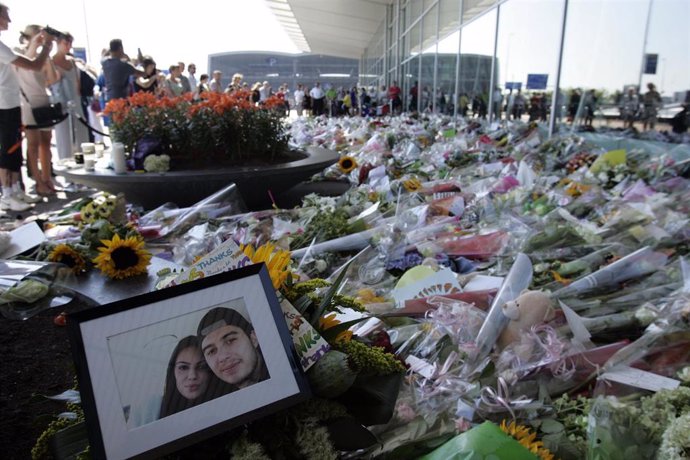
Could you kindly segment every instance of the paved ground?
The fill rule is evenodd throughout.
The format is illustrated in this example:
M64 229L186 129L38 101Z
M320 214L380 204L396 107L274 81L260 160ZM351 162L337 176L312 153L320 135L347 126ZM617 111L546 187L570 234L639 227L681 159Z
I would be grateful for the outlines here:
M41 202L36 203L32 209L22 212L4 211L0 211L0 230L11 230L25 223L40 219L45 219L48 212L60 210L69 203L73 201L91 195L97 191L74 184L67 184L60 176L53 180L59 188L57 195L52 197L43 197ZM25 167L23 169L23 180L28 193L33 194L35 185L33 181L27 176Z

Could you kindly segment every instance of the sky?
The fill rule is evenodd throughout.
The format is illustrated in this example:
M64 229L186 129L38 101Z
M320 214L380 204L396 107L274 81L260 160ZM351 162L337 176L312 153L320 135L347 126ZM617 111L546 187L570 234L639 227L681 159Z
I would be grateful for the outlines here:
M637 84L642 63L644 32L649 4L649 0L570 0L567 19L563 64L561 72L561 87L603 88L613 91L629 84ZM501 71L499 78L502 87L506 81L526 82L528 74L549 74L548 87L553 86L556 70L564 2L553 0L512 0L501 7L497 54ZM690 88L690 0L653 0L646 52L660 55L656 75L643 75L642 86L651 81L666 95ZM493 54L496 15L492 12L479 18L463 29L462 53ZM441 42L438 48L443 52L457 52L458 36L456 32Z
M102 48L107 48L110 40L114 38L122 38L126 54L136 58L138 47L145 54L152 55L159 69L166 69L172 64L181 61L187 63L194 62L197 66L197 76L207 72L209 54L231 51L258 51L299 52L263 0L204 0L200 2L175 2L120 0L115 2L98 0L2 0L9 6L12 22L8 31L2 33L2 41L11 46L17 44L20 31L28 24L48 25L59 30L69 31L74 37L73 47L88 48L90 63L99 63Z
M263 0L205 0L201 3L120 0L116 3L99 0L6 0L12 20L9 31L2 33L2 41L11 46L17 43L19 32L28 24L47 24L58 29L70 31L75 37L74 46L87 48L91 62L98 62L101 52L112 38L121 38L128 55L136 57L137 47L154 58L161 70L178 61L197 63L197 75L208 72L208 54L234 51L272 51L289 53L298 51ZM644 34L649 0L570 0L561 81L561 87L603 88L613 91L629 84L637 84L642 61ZM512 0L501 7L501 23L497 51L499 61L501 86L507 81L525 81L530 73L549 74L549 88L555 79L563 1L554 0ZM653 6L645 52L659 54L659 63L656 75L644 76L642 84L653 81L665 96L690 87L690 0L652 0ZM463 31L462 53L493 54L495 15L494 11L469 24ZM456 53L459 36L456 32L438 44L440 52Z

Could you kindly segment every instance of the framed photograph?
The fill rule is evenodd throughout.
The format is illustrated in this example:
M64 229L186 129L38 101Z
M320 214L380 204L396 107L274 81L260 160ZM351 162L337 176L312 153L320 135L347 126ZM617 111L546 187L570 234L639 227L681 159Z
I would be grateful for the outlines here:
M166 454L307 399L309 392L279 303L264 264L257 264L83 311L69 316L68 326L93 458L111 459L152 457Z

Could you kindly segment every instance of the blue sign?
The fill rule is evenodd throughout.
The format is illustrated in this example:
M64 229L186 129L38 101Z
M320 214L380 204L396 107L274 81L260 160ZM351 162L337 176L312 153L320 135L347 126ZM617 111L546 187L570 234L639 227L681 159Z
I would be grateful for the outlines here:
M510 90L521 90L522 86L522 82L506 82L505 85L505 89Z
M84 48L76 48L76 47L72 49L74 57L82 60L86 62L87 60L86 53L86 49Z
M656 72L658 61L658 54L645 54L644 74L656 74Z
M527 79L527 89L539 89L543 90L546 89L547 85L548 78L548 74L528 74Z

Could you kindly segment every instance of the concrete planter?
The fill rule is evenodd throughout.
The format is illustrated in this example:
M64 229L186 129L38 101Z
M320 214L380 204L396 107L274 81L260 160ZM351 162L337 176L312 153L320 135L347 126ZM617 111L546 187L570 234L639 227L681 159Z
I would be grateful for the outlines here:
M339 155L335 152L323 148L311 147L305 151L306 157L269 166L257 167L223 167L212 169L197 169L169 171L165 173L142 173L128 172L124 174L116 174L111 170L86 171L82 168L72 169L56 169L56 174L63 176L68 181L84 185L114 194L124 193L127 201L141 205L146 209L152 209L166 202L172 202L181 207L189 206L212 194L231 183L235 183L245 203L250 210L268 209L272 204L269 195L269 189L274 197L338 161Z

